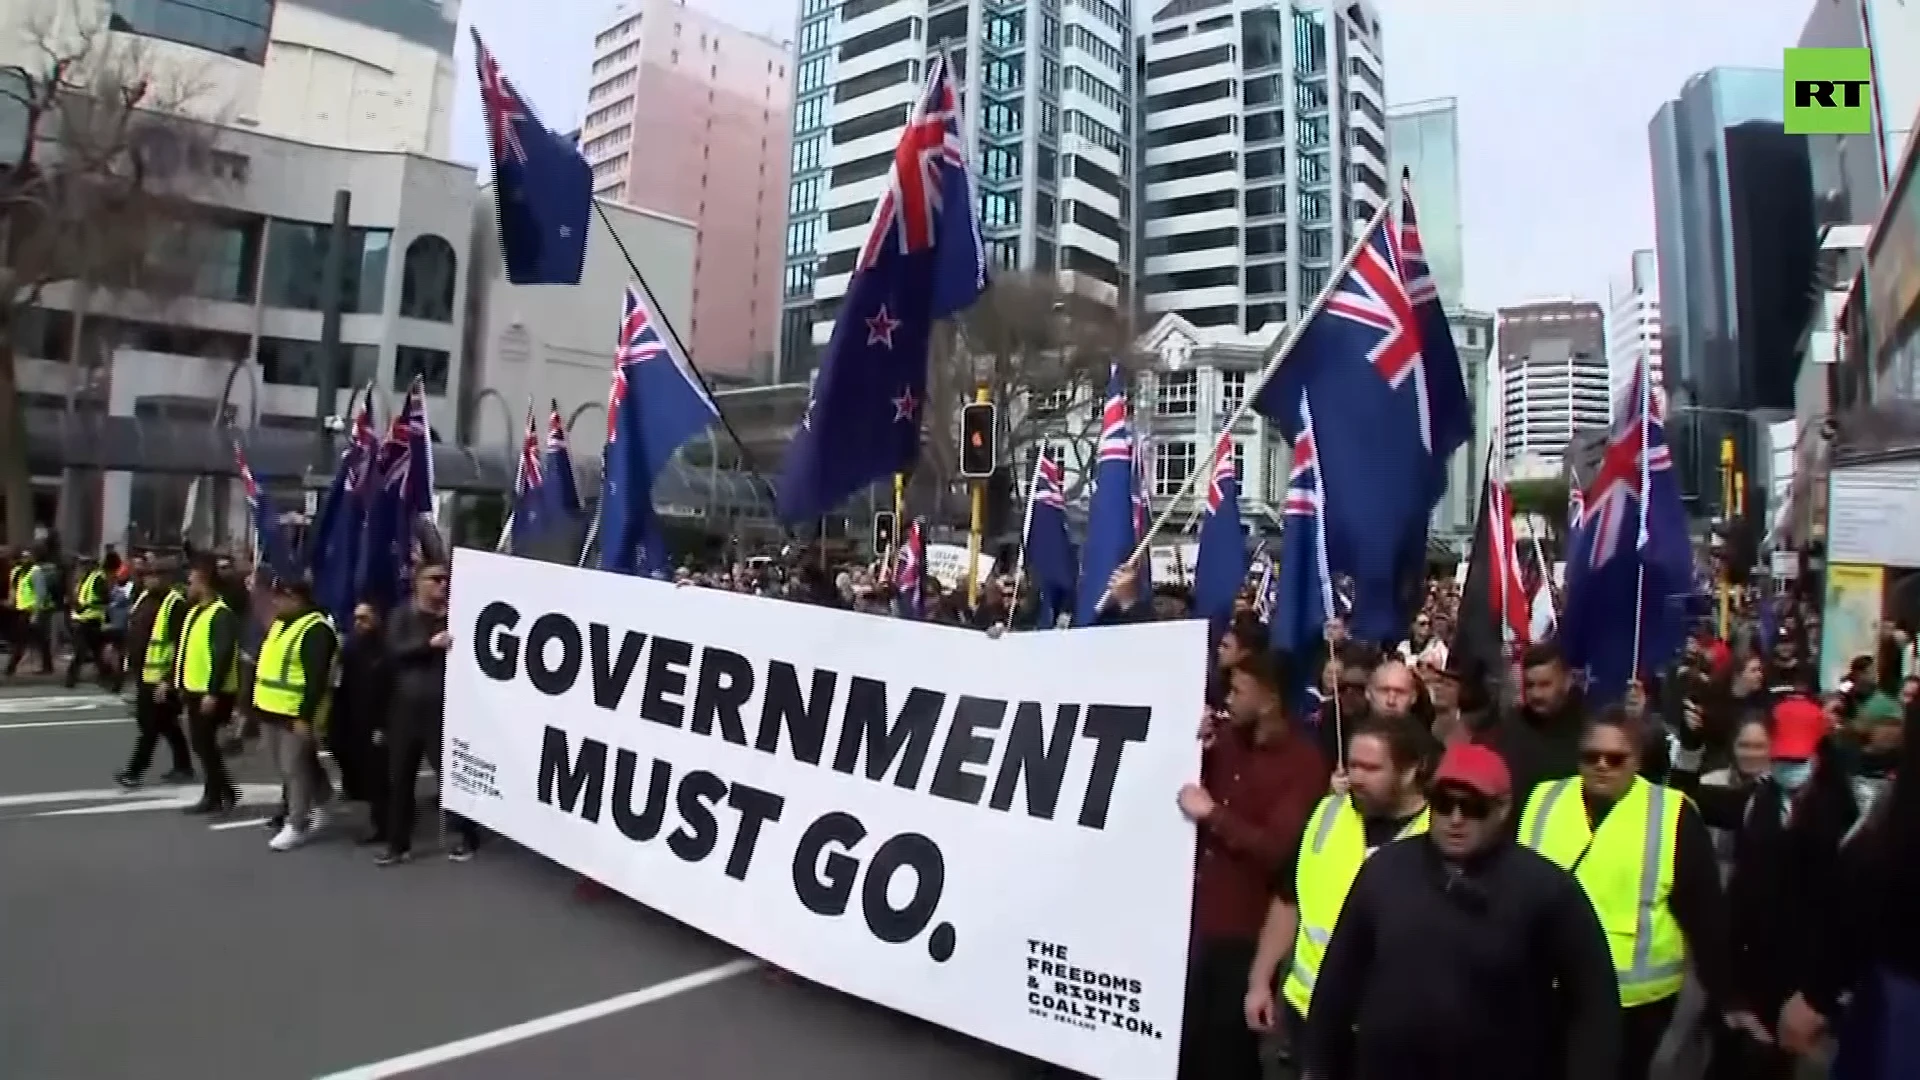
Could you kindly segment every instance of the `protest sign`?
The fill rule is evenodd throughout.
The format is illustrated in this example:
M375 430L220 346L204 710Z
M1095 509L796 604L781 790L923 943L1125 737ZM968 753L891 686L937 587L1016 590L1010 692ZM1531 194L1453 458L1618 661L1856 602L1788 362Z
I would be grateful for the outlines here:
M694 588L461 549L455 559L443 772L446 807L647 905L813 981L1099 1078L1173 1080L1177 1067L1193 874L1194 834L1176 808L1176 790L1197 774L1196 724L1204 689L1205 626L1192 621L1003 636Z

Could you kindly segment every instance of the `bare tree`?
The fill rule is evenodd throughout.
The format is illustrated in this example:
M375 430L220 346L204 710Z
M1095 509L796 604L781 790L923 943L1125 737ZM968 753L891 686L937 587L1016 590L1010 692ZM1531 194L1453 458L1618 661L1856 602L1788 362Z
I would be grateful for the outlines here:
M1123 312L1058 288L1047 275L1004 274L996 277L989 291L955 323L936 334L925 406L924 445L915 481L948 492L958 475L958 413L982 386L999 407L1001 450L1027 445L1041 434L1058 434L1063 423L1075 473L1084 473L1093 448L1098 418L1089 419L1086 404L1105 384L1110 365L1117 363L1130 372L1138 366Z
M17 131L11 145L0 144L0 509L4 510L8 543L30 543L34 522L17 363L25 332L54 292L64 291L67 304L82 308L97 294L114 307L153 308L188 290L207 253L191 220L194 197L205 197L218 174L213 125L188 117L188 108L200 95L187 72L162 73L133 39L111 33L104 21L85 23L57 11L29 24L25 35L33 60L0 71L0 131Z

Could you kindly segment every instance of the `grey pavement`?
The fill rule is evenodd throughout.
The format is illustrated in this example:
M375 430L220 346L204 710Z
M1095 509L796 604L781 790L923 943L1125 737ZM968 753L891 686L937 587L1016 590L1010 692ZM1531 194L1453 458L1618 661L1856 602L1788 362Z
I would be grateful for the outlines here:
M497 838L470 864L452 864L423 846L414 864L381 870L343 835L284 855L266 849L265 806L244 807L223 829L177 811L192 792L160 788L130 795L110 790L135 733L125 706L105 696L0 686L0 1075L10 1080L304 1080L402 1075L373 1065L498 1032L490 1048L404 1074L441 1080L726 1080L777 1075L793 1080L999 1080L1032 1072L1005 1052L825 989L754 968L594 1019L515 1040L526 1024L739 961L737 951L612 893L582 900L570 873ZM249 757L237 772L258 803L272 799L261 764Z

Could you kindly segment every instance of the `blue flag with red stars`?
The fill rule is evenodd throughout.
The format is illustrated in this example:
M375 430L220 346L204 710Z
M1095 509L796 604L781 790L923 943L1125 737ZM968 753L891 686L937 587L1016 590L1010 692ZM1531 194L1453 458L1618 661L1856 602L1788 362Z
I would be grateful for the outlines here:
M511 83L502 74L494 58L474 30L475 54L496 188L499 232L507 279L513 284L578 284L582 278L592 200L593 172L574 144L543 126Z
M817 519L874 481L910 469L918 457L933 322L971 306L987 287L985 261L959 127L960 109L944 55L930 61L928 84L896 147L890 186L880 200L815 380L805 416L786 457L777 499L779 516L788 523Z

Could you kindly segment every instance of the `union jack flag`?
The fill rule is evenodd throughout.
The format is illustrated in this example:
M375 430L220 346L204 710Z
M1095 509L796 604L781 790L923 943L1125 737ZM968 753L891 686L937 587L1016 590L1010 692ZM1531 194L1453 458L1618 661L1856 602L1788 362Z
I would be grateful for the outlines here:
M1645 513L1647 488L1655 474L1671 472L1674 463L1664 435L1664 402L1647 383L1643 364L1636 371L1620 404L1620 414L1598 470L1583 495L1579 511L1584 522L1590 523L1591 548L1588 554L1589 566L1600 567L1614 558L1620 549L1623 529L1630 516L1637 522L1636 549L1647 546L1649 514Z
M252 472L242 449L236 441L234 448L236 469L243 488L245 498L249 508L257 512L260 498L260 489Z
M532 119L519 94L501 72L492 52L475 35L476 53L483 104L489 137L496 154L520 164L528 162L528 156L517 125Z
M1363 327L1377 336L1366 353L1369 363L1391 387L1398 391L1411 384L1416 402L1422 445L1431 453L1433 448L1432 422L1420 331L1413 300L1402 278L1400 247L1405 238L1380 228L1362 245L1342 288L1335 289L1328 297L1324 310L1331 316ZM1418 244L1417 230L1412 239Z
M922 588L924 572L923 538L920 521L916 520L909 527L905 542L896 554L894 579L897 593L905 609L903 614L913 618L921 618L924 600Z
M553 404L548 417L546 443L546 452L551 455L570 454L565 425L560 415L557 401Z
M1234 446L1230 435L1224 432L1220 436L1215 453L1215 459L1206 498L1207 512L1216 512L1226 498L1228 486L1237 480L1234 456Z
M352 493L361 492L367 482L375 465L375 459L379 444L371 414L371 401L363 401L355 412L349 436L349 445L345 452L346 462L344 489Z
M530 409L528 413L522 442L519 466L519 480L515 488L519 494L540 487L543 482L543 456L534 414Z
M1309 422L1302 427L1300 435L1295 440L1283 512L1288 517L1316 518L1321 511L1322 499L1314 434ZM1303 401L1302 412L1307 412Z
M648 307L633 286L629 285L625 292L622 323L616 347L607 408L607 441L610 445L617 440L618 416L629 390L628 365L641 363L668 352L663 338L655 327Z
M1037 463L1031 499L1034 503L1065 510L1064 471L1060 462L1049 453L1042 452Z
M1101 433L1097 447L1097 462L1122 461L1132 463L1134 444L1129 424L1127 401L1116 380L1103 404Z
M934 246L937 220L943 209L943 172L949 169L965 172L964 144L959 129L960 111L944 53L934 57L927 86L896 147L890 185L877 203L866 241L860 253L855 270L869 269L889 244L902 255L922 251ZM979 270L984 287L984 264Z
M432 464L430 453L430 429L426 414L424 380L417 375L410 387L399 413L394 416L390 424L383 453L385 464L382 481L388 489L399 488L416 495L423 490L431 490ZM417 465L424 470L428 482L423 486L418 484L413 471ZM425 451L426 461L414 461L416 448ZM411 508L417 512L431 508L429 504Z

